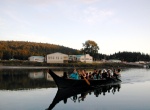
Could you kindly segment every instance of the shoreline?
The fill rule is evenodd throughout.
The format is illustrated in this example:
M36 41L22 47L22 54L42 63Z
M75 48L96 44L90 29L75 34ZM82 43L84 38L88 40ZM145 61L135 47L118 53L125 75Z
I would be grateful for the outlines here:
M57 64L49 64L38 62L30 62L24 61L26 62L20 61L22 62L18 61L20 62L4 61L6 62L0 62L0 69L65 69L80 68L86 68L84 69L89 68L89 69L96 68L113 68L111 67L116 68L118 67L123 68L144 68L142 64L124 63L114 63L110 62L96 63L65 63L59 64L61 63Z
M64 68L68 69L66 68L70 69L69 68L71 69L73 67L48 67L34 66L29 66L31 67L27 66L0 66L0 69L53 69Z

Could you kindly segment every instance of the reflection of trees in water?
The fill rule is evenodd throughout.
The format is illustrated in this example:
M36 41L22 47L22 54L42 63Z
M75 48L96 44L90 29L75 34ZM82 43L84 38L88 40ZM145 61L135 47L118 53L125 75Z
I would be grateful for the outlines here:
M27 70L21 69L23 70L0 70L0 89L13 90L22 89L26 89L41 88L56 87L55 83L53 82L47 81L46 77L43 78L37 79L33 79L29 78L29 74L30 72L34 72L35 73L39 71L40 70L36 71L38 70ZM41 71L43 72L45 76L46 72L45 71Z

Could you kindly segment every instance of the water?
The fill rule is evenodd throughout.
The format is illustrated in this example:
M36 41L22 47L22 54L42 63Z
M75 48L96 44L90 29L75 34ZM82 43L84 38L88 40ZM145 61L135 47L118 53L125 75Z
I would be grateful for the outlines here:
M149 105L150 100L149 95L150 97L150 69L125 69L121 72L122 78L122 83L119 85L115 87L106 87L100 88L97 90L85 90L82 94L84 97L80 98L81 94L76 94L76 98L72 96L66 100L62 100L53 107L53 110L77 110L81 109L92 110L150 110L150 103ZM64 91L59 91L49 75L44 69L29 69L31 70L23 69L21 70L17 69L1 70L3 69L0 70L0 110L44 110L49 108L53 101L57 92L59 92L60 96L57 94L58 97L65 97L66 94L61 95L63 94L60 93ZM57 73L61 76L63 72L64 71L54 71ZM65 91L68 95L71 93ZM72 93L70 89L69 91Z

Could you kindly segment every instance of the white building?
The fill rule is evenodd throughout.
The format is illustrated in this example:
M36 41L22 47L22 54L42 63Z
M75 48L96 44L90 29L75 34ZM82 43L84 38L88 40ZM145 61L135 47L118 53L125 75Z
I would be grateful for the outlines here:
M87 63L93 63L93 57L88 54L84 54L86 55L76 55L77 57L77 61L79 61Z
M57 52L56 53L48 54L46 57L47 63L67 63L69 58L68 59L68 55L66 54L61 53Z
M31 56L27 59L29 59L29 61L42 62L44 62L44 57L42 56Z

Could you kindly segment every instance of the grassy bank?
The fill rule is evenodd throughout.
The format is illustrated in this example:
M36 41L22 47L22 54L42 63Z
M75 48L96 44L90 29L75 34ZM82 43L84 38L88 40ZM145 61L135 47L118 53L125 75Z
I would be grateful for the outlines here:
M105 68L118 67L118 66L123 68L127 67L128 68L135 68L140 67L142 66L135 65L131 65L123 63L109 63L111 62L107 63L109 62L99 63L80 63L82 62L78 63L64 63L62 64L58 63L50 64L43 62L38 62L22 61L0 61L0 66L25 66L29 67L33 66L46 67L78 67L93 68Z

